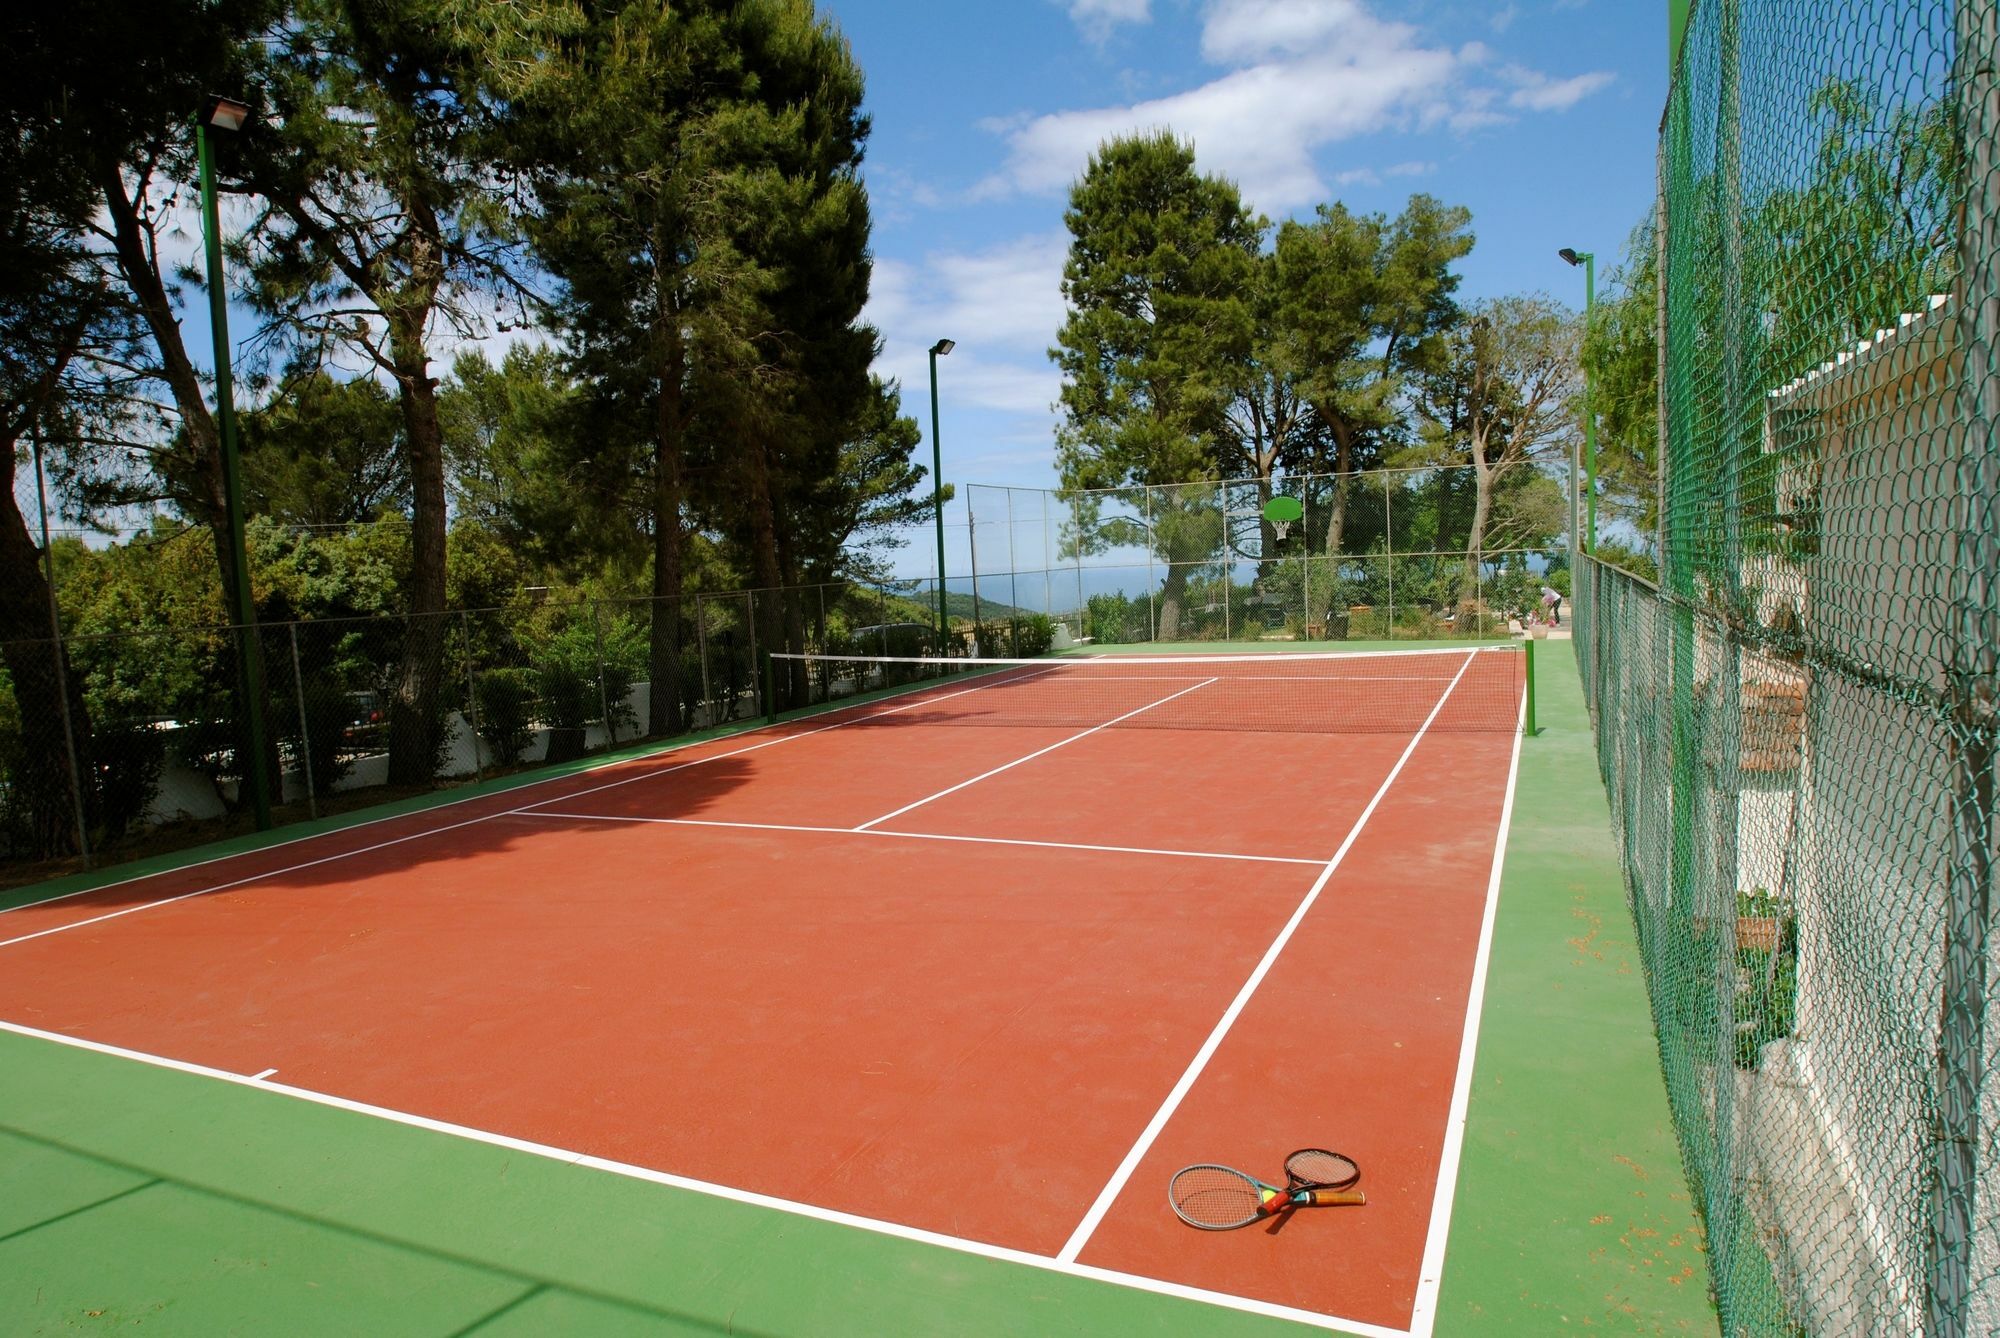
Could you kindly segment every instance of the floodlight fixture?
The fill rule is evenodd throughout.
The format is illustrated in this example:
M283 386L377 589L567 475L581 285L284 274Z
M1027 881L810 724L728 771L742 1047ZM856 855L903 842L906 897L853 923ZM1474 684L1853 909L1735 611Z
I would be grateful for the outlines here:
M220 95L211 95L204 102L199 119L201 124L206 127L234 132L240 131L250 116L251 107L246 103Z
M940 338L928 351L933 355L941 356L950 354L955 347L955 341L948 338Z

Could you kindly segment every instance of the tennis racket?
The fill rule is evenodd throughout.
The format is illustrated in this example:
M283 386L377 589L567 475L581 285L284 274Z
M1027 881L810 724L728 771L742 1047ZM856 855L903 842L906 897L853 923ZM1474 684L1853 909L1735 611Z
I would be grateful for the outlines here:
M1174 1212L1187 1224L1205 1230L1226 1230L1240 1227L1295 1207L1362 1205L1367 1201L1363 1192L1305 1186L1282 1190L1229 1167L1199 1163L1179 1170L1171 1180L1169 1199Z
M1288 1188L1295 1190L1303 1188L1318 1189L1347 1189L1356 1183L1360 1176L1359 1165L1346 1155L1317 1148L1308 1148L1291 1152L1284 1164Z

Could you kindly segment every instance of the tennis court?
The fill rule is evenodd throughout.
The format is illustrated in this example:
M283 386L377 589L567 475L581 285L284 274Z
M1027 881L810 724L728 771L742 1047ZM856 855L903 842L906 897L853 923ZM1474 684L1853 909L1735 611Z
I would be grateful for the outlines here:
M979 665L767 728L0 913L0 1017L14 1030L115 1048L510 1146L954 1248L1361 1332L1421 1329L1434 1310L1523 700L1518 647L1351 655L1163 657ZM1235 1233L1192 1232L1169 1211L1164 1186L1179 1165L1217 1161L1269 1177L1288 1149L1334 1147L1360 1162L1368 1206L1304 1212ZM871 691L903 671L888 662L800 662L818 697Z

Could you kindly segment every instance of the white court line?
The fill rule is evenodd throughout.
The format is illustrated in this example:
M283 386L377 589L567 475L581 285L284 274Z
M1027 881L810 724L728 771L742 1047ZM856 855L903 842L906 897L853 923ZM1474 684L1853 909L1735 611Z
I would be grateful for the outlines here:
M1235 853L1118 846L1009 838L804 825L603 814L583 814L546 810L522 810L510 815L525 818L570 819L616 823L621 822L787 832L816 833L1032 847L1097 852L1319 866L1324 862L1315 858L1288 857Z
M997 685L1024 682L1053 671L1054 666L1033 673L1016 675L999 673L984 678L972 686L939 695L931 695L928 691L914 699L896 707L790 734L726 752L708 756L585 789L510 811L519 813L551 803L562 802L645 780L651 780L706 763L775 746L817 734L953 699Z
M265 870L233 880L200 888L173 896L139 903L128 907L26 934L0 940L0 949L48 936L245 885L266 879L480 823L502 815L489 814L440 827L433 827L355 849L342 851L275 870Z
M1033 674L1011 677L997 674L971 687L941 696L925 695L887 711L879 711L724 752L709 755L669 767L646 771L638 775L513 809L507 809L446 825L429 827L395 838L274 869L265 870L240 878L199 888L169 897L139 903L125 908L27 934L0 940L0 949L48 936L222 891L430 836L437 835L498 818L527 812L542 804L560 802L642 780L652 779L692 767L780 744L819 733L945 700L1003 682L1017 682L1037 676ZM24 909L28 906L49 904L55 901L178 871L177 869L150 874L23 904L9 909ZM535 782L519 788L524 790L540 784L552 784L571 777L563 776ZM334 836L339 832L324 832L296 838L301 841ZM242 858L273 847L264 847L257 851L246 851L216 859ZM355 825L361 827L392 818L382 818ZM491 796L471 796L451 804L469 802L475 798ZM775 727L762 725L755 732ZM200 867L192 863L183 868ZM276 843L282 845L293 844L289 841ZM344 827L338 831L354 830Z
M857 826L852 830L863 832L893 818L1020 765L1188 694L1219 680L1211 677L1052 744L966 780Z
M409 1113L295 1086L267 1082L223 1070L0 1020L0 1031L220 1081L590 1169L748 1205L1036 1269L1300 1323L1361 1338L1411 1338L1410 1332L1093 1266L758 1193Z
M1065 1262L1075 1262L1099 1224L1231 1028L1357 839L1474 658L1469 653L1460 669L1432 709L1291 916L1258 963L1198 1052L1108 1181L1057 1257Z
M1516 729L1506 788L1495 845L1463 1030L1460 1055L1446 1127L1446 1134L1411 1324L1411 1333L1426 1338L1434 1329L1457 1176L1467 1122L1476 1048L1506 849L1516 790L1523 731Z
M260 1082L271 1077L277 1073L278 1069L274 1067L268 1068L254 1075L251 1075L251 1081L256 1082Z

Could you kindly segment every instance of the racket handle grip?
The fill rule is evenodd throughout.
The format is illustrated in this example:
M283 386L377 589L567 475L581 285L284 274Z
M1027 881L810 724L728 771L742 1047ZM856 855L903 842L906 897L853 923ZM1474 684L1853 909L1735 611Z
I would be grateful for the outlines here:
M1323 1189L1311 1191L1309 1203L1313 1206L1359 1206L1367 1204L1365 1191L1355 1190L1329 1190Z

